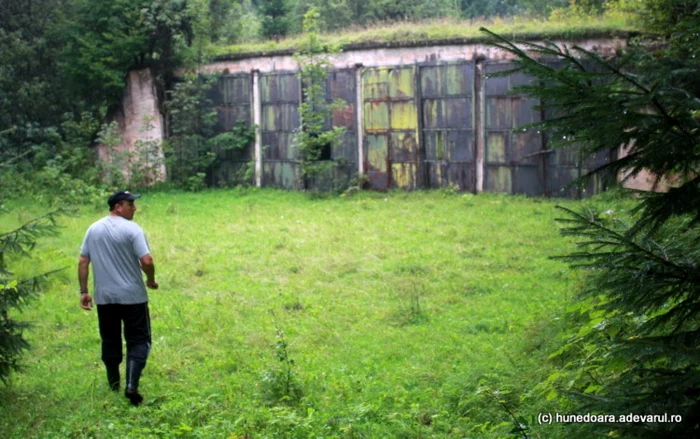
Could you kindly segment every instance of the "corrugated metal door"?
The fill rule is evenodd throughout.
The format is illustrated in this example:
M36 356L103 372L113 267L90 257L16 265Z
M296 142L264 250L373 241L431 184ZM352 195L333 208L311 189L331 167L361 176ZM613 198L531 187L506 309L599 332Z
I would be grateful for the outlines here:
M421 126L425 151L426 186L434 188L455 184L462 190L475 191L475 150L473 117L474 63L469 63L425 66L420 66Z
M516 86L528 83L532 79L522 74L515 74L504 77L488 77L492 73L513 68L513 63L487 63L484 67L485 80L484 91L485 107L484 190L494 192L503 192L513 194L544 195L546 186L545 181L543 146L543 136L539 131L522 129L514 132L514 128L541 120L540 112L534 108L538 104L537 100L510 94L510 90Z
M296 152L293 148L294 133L300 125L298 108L301 96L299 78L293 73L272 73L260 75L261 114L261 125L263 152L263 186L271 186L289 189L298 189Z
M252 115L251 107L252 99L252 75L248 74L221 75L216 85L210 91L208 97L214 103L218 116L216 129L218 133L229 132L240 121L244 121L247 127L251 127ZM241 150L216 151L220 165L213 173L211 183L216 184L222 183L231 184L244 183L237 180L240 176L242 167L252 162L254 158L254 150L252 141L248 148Z
M346 104L341 108L333 109L331 117L329 129L333 127L345 127L345 133L340 143L332 148L331 159L339 163L334 169L336 181L348 181L355 176L358 165L358 158L356 104L356 77L354 69L344 69L330 72L328 78L330 91L329 96L331 101L341 100Z
M363 87L363 119L365 142L365 166L371 188L381 190L392 188L414 189L417 185L417 178L420 161L418 146L418 120L416 100L416 68L412 66L388 68L373 68L365 70L362 75Z
M330 116L326 121L324 129L329 130L335 127L345 127L345 132L339 143L333 146L326 160L334 160L335 164L326 175L317 175L309 183L309 187L324 190L344 187L357 172L358 151L357 140L356 95L356 78L354 69L343 69L329 72L323 88L329 104L340 101L344 102L344 106L332 109Z
M610 162L614 157L615 151L600 152L582 162L580 154L574 146L565 148L558 148L550 153L547 162L548 197L584 198L604 191L608 183L605 175L597 175L589 180L584 187L570 184L577 179L591 171Z
M575 146L564 148L558 148L551 151L546 160L547 196L557 197L580 198L594 195L603 191L608 183L605 175L597 175L589 180L584 187L570 184L590 171L606 164L615 156L616 150L600 152L582 161L582 156ZM597 70L598 66L583 62L588 70ZM545 133L544 138L548 145L551 145L550 133ZM553 118L553 113L549 109L545 114L545 119ZM549 64L555 68L560 68L564 66L557 62ZM573 140L571 139L556 139L560 140Z

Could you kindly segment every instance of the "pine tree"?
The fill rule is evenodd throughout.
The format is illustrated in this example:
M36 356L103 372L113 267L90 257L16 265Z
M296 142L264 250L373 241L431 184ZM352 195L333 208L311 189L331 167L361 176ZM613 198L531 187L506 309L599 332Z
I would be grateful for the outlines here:
M20 280L14 279L8 267L10 260L17 257L29 257L31 251L40 237L55 235L57 230L56 218L60 215L61 211L54 211L27 222L18 228L7 232L0 232L0 381L6 383L11 372L20 368L20 359L22 354L29 346L22 332L29 327L28 323L15 320L9 313L12 309L19 310L31 300L37 294L40 280L53 272L46 273L26 279Z
M541 101L549 119L533 125L546 131L553 146L575 145L586 157L623 146L627 153L588 174L635 175L645 169L674 183L667 191L638 192L637 207L630 213L565 210L563 234L578 237L577 251L562 258L590 273L578 303L569 315L572 327L565 335L567 342L551 357L562 365L545 386L550 396L570 394L581 413L657 415L682 415L683 422L630 422L580 425L590 433L627 437L696 437L700 428L700 226L700 60L695 37L700 30L700 8L684 0L664 0L670 6L663 11L682 11L680 16L666 17L665 36L631 41L628 47L611 60L576 46L570 48L552 43L512 42L486 30L494 39L493 45L516 56L517 68L503 74L522 72L536 79L519 90ZM644 9L647 18L652 9Z
M56 219L62 212L61 208L29 221L14 230L6 231L0 231L0 381L6 384L11 372L20 368L20 358L22 354L29 346L22 333L29 325L25 322L18 321L9 315L11 310L19 310L33 298L38 291L39 281L52 272L21 280L14 278L13 274L9 269L10 262L18 257L29 257L31 251L40 237L54 235L57 231ZM21 157L17 156L0 163L0 181L3 181L3 174L8 172L13 173L14 162ZM4 187L0 185L0 213L5 213L4 201L7 195ZM7 131L0 131L1 136Z
M262 0L259 5L259 12L262 18L262 25L261 30L263 38L273 38L277 40L287 35L289 31L290 23L288 16L291 10L290 6L287 0Z

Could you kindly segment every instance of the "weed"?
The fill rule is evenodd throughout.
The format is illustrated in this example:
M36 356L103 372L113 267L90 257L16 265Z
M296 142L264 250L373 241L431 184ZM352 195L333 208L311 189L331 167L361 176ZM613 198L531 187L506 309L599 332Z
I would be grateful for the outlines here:
M420 286L413 285L410 291L409 298L409 305L408 322L412 324L416 324L424 322L428 320L428 317L426 313L421 304L424 293L424 288Z
M460 189L458 185L453 183L439 189L440 192L445 196L453 196L459 193Z
M283 331L278 324L274 311L270 311L275 321L276 339L274 346L274 350L275 356L279 364L275 367L264 372L262 381L266 400L271 403L297 404L303 394L302 390L297 378L297 373L295 369L295 361L291 357L289 351L289 344Z

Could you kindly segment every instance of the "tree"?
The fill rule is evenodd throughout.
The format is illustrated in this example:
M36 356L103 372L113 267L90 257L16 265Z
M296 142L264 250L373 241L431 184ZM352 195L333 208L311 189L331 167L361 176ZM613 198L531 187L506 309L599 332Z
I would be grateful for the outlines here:
M0 55L2 59L0 66L0 131L11 130L0 138L0 162L13 158L38 145L54 145L58 137L56 134L66 112L70 112L79 107L80 100L68 96L63 87L65 83L58 73L58 60L55 54L62 49L62 41L56 30L55 23L62 20L62 8L66 6L64 1L39 0L31 2L16 0L6 0L2 2L3 12L0 16ZM25 160L30 157L22 156Z
M294 11L295 17L289 31L296 33L303 33L303 18L306 13L313 8L324 13L319 13L318 25L320 31L335 31L346 28L353 24L360 22L360 17L356 15L357 11L356 7L365 2L356 1L358 2L343 0L299 0Z
M516 2L509 0L460 0L460 9L462 16L469 18L476 18L496 16L507 16L513 14L516 9Z
M3 61L0 65L0 133L0 162L7 164L0 176L0 185L9 193L21 196L40 191L53 194L65 193L66 186L73 192L79 185L83 190L86 183L71 181L78 177L85 182L96 183L98 174L95 164L96 155L90 145L98 129L99 117L80 96L70 93L68 86L69 82L61 70L59 55L65 47L66 39L62 29L72 18L73 10L69 0L48 1L44 0L23 1L15 0L4 0L2 4L3 12L0 16L0 55Z
M259 37L260 33L260 27L259 18L253 5L251 0L208 0L209 4L210 29L209 36L213 43L231 44L244 41Z
M259 6L259 12L262 18L262 25L261 30L263 38L272 38L278 40L288 34L290 25L289 18L289 14L291 10L288 0L261 0Z
M599 434L630 437L695 437L700 427L700 228L700 58L692 56L698 52L695 35L700 31L700 7L685 0L667 0L660 19L669 27L650 27L665 34L636 40L615 58L608 59L575 46L571 49L551 43L512 42L487 31L495 40L493 45L516 56L517 68L503 74L519 71L535 77L536 81L518 90L540 100L551 118L533 125L548 132L552 145L574 145L586 156L623 146L627 153L590 173L635 174L645 170L675 182L666 192L642 192L633 213L565 210L563 233L580 238L577 251L563 257L575 266L584 268L590 273L575 310L568 314L573 326L565 335L566 343L552 356L562 367L547 381L549 394L571 395L581 412L652 415L665 413L683 416L683 423L629 423L581 425ZM656 2L643 0L643 19L656 16Z
M335 164L332 160L332 148L337 145L345 132L343 127L334 127L326 130L326 124L334 107L344 105L344 101L329 103L326 84L330 64L328 57L330 50L321 43L318 33L319 29L319 12L313 8L306 13L304 20L304 29L306 40L299 51L293 56L299 65L299 76L302 88L302 101L299 108L301 127L295 139L299 149L298 157L304 189L308 189L311 178L330 172Z
M128 71L138 68L153 68L163 90L171 83L173 71L181 61L181 48L190 45L194 37L194 22L198 19L197 2L184 0L75 0L76 19L66 25L71 28L63 30L71 36L63 53L63 71L71 81L73 89L96 105L109 106L119 101L125 85Z
M9 315L10 311L20 309L38 293L39 281L50 273L46 273L26 279L19 280L14 278L9 269L9 265L16 257L29 257L31 251L40 237L51 235L55 235L57 230L56 219L61 212L54 211L27 222L14 230L6 231L0 231L0 381L6 383L12 371L20 370L21 355L30 346L23 335L23 331L29 327L29 323L18 321ZM9 162L2 162L0 166L0 173L7 169ZM0 190L0 207L4 198L4 190Z

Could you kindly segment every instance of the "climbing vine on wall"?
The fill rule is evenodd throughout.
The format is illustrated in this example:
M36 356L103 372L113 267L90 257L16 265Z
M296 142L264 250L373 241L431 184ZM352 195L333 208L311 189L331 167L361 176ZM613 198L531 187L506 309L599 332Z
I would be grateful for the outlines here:
M170 122L170 138L165 146L166 162L170 181L176 185L192 191L197 191L212 184L212 175L220 164L220 155L229 150L243 150L249 146L254 137L254 130L246 125L245 121L239 121L230 131L218 132L216 128L217 114L210 99L206 97L207 92L212 88L218 79L216 75L210 76L188 74L182 82L178 83L170 93L169 100L166 105ZM246 172L241 178L250 179L250 172ZM253 170L252 166L247 166L246 171Z

